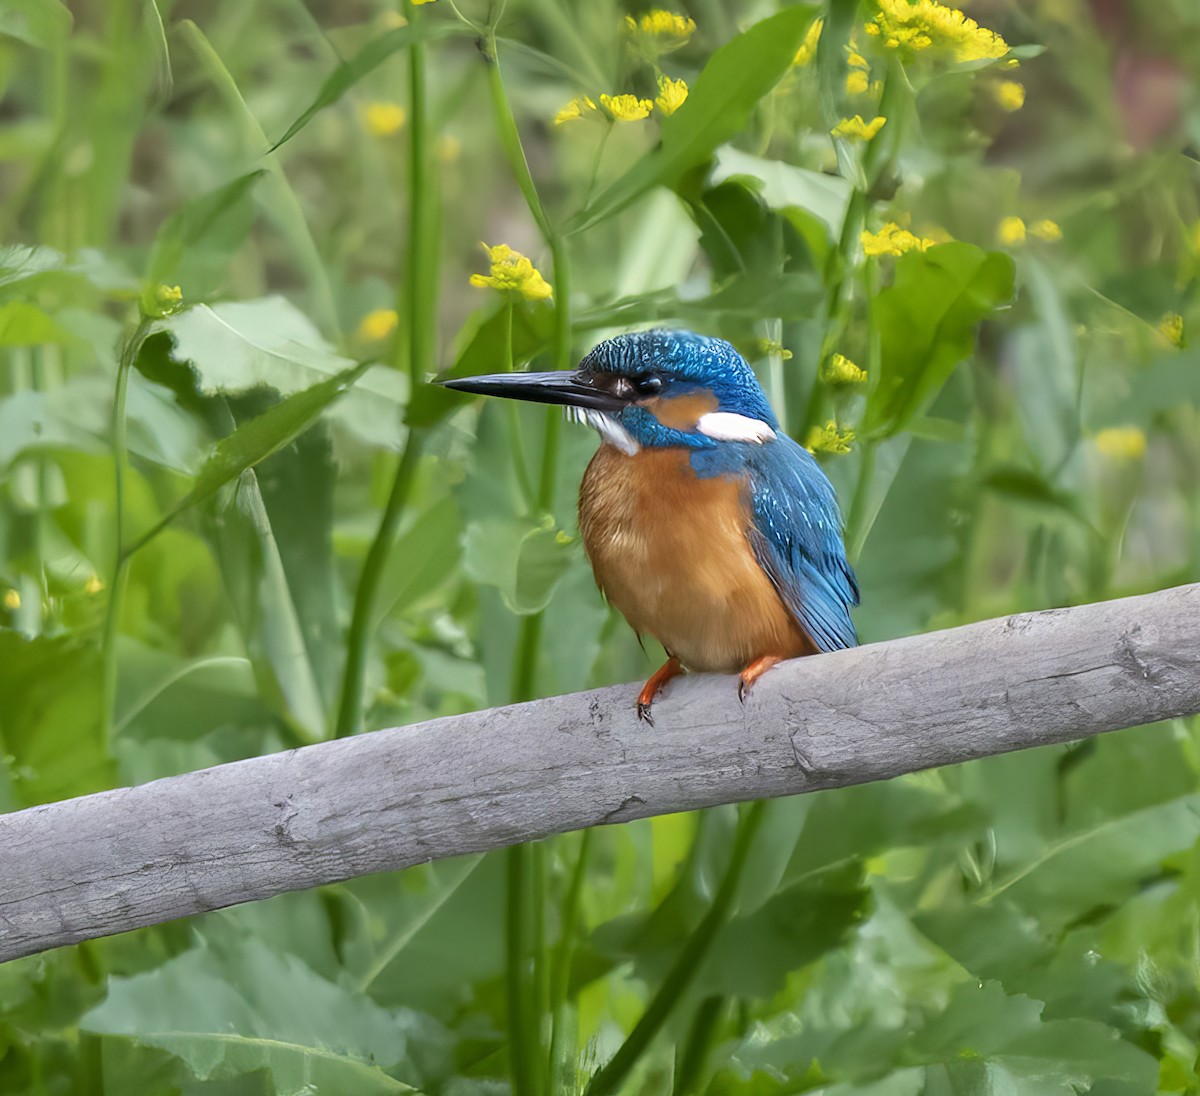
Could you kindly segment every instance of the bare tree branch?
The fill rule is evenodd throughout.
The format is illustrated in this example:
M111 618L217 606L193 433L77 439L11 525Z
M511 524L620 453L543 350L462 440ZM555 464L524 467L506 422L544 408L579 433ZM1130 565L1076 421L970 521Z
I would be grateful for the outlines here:
M367 734L0 816L0 960L303 888L591 826L748 799L787 795L887 778L926 768L1200 712L1200 584L1128 599L1006 618L787 663L762 678L743 707L731 679L713 676L679 680L657 702L652 730L633 718L634 687L625 685Z

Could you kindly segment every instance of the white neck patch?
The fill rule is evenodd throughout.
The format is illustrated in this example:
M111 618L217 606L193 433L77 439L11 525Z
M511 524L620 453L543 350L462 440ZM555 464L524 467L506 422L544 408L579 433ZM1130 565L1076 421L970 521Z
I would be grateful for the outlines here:
M776 438L775 432L766 422L731 412L711 412L703 415L698 419L697 428L700 433L717 440L724 441L747 442L759 445Z
M622 424L612 416L601 411L590 408L567 407L567 417L573 421L581 423L596 429L604 442L612 445L628 456L632 456L638 453L641 447L637 441Z

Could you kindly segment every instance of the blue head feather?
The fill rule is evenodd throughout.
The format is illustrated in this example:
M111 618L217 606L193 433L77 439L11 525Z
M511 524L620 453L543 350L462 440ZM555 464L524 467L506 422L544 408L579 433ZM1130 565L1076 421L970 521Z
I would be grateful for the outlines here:
M657 329L618 336L599 343L580 363L581 369L638 377L653 374L663 381L662 395L668 398L702 390L711 391L719 410L762 421L775 430L779 424L752 369L728 341L688 332ZM647 409L633 405L615 416L641 446L684 446L695 449L712 449L722 444L704 435L676 430L662 425Z

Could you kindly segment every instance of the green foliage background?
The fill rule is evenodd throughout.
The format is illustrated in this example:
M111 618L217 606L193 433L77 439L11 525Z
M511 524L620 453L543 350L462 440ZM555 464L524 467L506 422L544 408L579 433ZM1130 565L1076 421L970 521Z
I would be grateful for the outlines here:
M0 15L0 477L0 810L11 810L367 729L645 676L655 664L597 595L577 541L573 493L595 438L538 409L475 405L424 385L433 372L567 367L603 335L648 322L686 325L733 340L756 365L788 431L801 438L832 419L858 433L849 453L825 460L845 506L864 597L857 619L866 642L1001 614L1146 591L1200 577L1200 364L1187 336L1196 314L1199 13L1189 1L980 0L967 11L1019 49L1020 67L902 54L863 34L872 0L790 5L694 0L695 36L660 64L692 87L683 109L639 122L549 124L572 96L654 91L651 68L626 48L623 5L556 0L443 0L398 12L375 0L77 0L3 0ZM842 791L623 825L268 901L0 966L0 1093L158 1094L591 1093L1195 1093L1200 1016L1200 746L1191 720ZM531 303L467 286L483 239L525 251L555 286L553 302ZM859 238L891 221L942 244L896 257L865 258ZM888 117L870 145L829 138L841 117ZM852 35L880 86L850 95L845 47ZM1062 240L997 236L1006 217L1059 223ZM838 387L820 378L835 352L868 370L865 386ZM814 61L791 66L815 16L826 20ZM1024 110L1001 110L999 81L1024 82ZM402 105L404 126L385 129L371 103Z

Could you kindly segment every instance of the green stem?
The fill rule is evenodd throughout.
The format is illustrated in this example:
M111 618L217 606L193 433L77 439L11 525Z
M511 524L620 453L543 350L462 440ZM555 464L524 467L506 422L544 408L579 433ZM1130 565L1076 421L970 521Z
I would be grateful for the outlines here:
M585 1096L602 1096L616 1091L662 1027L698 972L717 934L730 918L750 848L764 818L765 800L751 803L741 822L730 862L709 910L685 943L660 987L642 1017L608 1064L595 1075L585 1091Z
M516 401L504 401L508 414L510 434L510 447L512 452L514 468L521 494L531 515L535 515L538 508L538 500L529 474L521 426L519 407ZM513 337L513 303L511 299L505 304L505 328L504 345L505 349L504 372L514 372Z
M537 1017L533 1014L532 985L534 976L530 968L530 951L527 938L530 919L530 898L528 881L532 846L525 844L511 846L506 853L507 872L505 936L506 946L506 990L508 1021L508 1049L514 1096L538 1096L541 1090L538 1068Z
M590 856L593 830L587 829L582 832L578 854L561 913L560 938L552 960L550 999L550 1011L552 1022L548 1057L553 1092L575 1091L574 1078L567 1078L568 1058L566 1050L562 1047L566 1000L569 992L572 957L578 922L583 885Z
M723 995L715 995L704 999L697 1009L683 1047L677 1059L672 1096L690 1096L700 1090L700 1083L709 1058L712 1043L727 1001Z
M428 129L424 46L419 40L409 46L410 118L409 130L410 188L407 271L401 303L407 317L407 340L396 339L397 355L407 355L407 365L412 392L432 367L434 355L434 318L436 314L437 245L436 193L429 180ZM363 699L373 604L407 503L423 446L423 434L410 428L381 520L366 556L355 593L346 644L346 657L334 737L344 737L358 732L362 727ZM419 19L418 11L410 4L409 19Z
M346 657L334 737L344 737L357 733L361 728L366 667L370 636L370 621L373 604L409 494L422 447L422 436L413 429L409 434L396 472L381 521L367 553L356 590L347 638Z
M114 464L114 553L102 637L102 675L101 718L105 741L110 741L112 736L118 671L116 653L116 641L129 557L124 547L125 531L124 522L125 470L128 448L126 409L129 373L154 320L143 316L122 350L118 365L111 424L111 441Z

